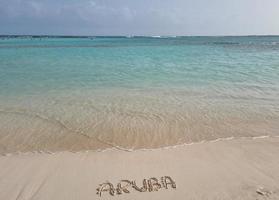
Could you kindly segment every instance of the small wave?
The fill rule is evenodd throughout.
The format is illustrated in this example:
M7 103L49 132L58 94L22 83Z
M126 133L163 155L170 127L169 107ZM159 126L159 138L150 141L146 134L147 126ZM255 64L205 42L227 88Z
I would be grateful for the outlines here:
M241 43L233 42L213 42L213 44L218 45L238 45Z
M169 150L184 147L195 145L199 145L209 143L215 143L224 141L239 140L255 140L271 138L279 138L279 136L262 135L262 136L239 137L235 137L219 138L212 140L203 140L199 142L186 143L175 145L162 147L154 148L150 148L132 149L128 149L117 146L111 147L111 148L92 150L72 151L61 151L57 152L47 151L37 150L39 151L22 152L20 151L12 153L4 153L0 154L2 156L24 155L37 154L59 154L67 152L75 154L78 153L92 153L90 152L98 153L102 153L112 151L116 151L135 152L141 151L145 152L148 151Z
M1 108L0 113L10 114L14 114L27 116L37 118L50 123L58 126L70 132L81 136L92 139L96 139L99 142L106 145L111 146L120 150L124 150L126 149L116 145L109 142L104 141L97 137L92 137L86 134L81 130L75 130L70 128L61 121L57 119L50 118L38 113L34 113L27 110L21 109L2 109Z

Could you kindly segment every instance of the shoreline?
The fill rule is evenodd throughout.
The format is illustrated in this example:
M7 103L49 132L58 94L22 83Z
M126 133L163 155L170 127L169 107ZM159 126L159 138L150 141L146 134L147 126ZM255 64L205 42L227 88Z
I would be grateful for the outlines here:
M131 152L135 152L140 151L140 152L151 151L149 152L160 150L165 150L174 149L187 146L198 145L206 143L212 143L225 141L236 140L254 140L270 138L270 139L275 138L279 138L279 136L273 135L264 135L260 136L253 136L233 137L235 136L214 139L210 140L204 140L196 142L187 143L183 143L174 145L166 146L151 148L142 148L130 149L116 145L108 143L107 144L112 147L97 149L86 149L78 151L68 150L56 151L44 150L26 151L6 152L0 153L0 157L3 156L25 155L34 154L49 154L70 153L99 153L115 151Z
M51 199L55 200L88 199L191 199L220 199L224 200L235 199L260 199L279 199L279 137L262 137L254 139L242 138L201 143L197 145L190 145L167 149L156 149L152 151L146 151L138 150L131 152L116 150L101 152L79 152L73 153L69 152L45 153L23 153L6 156L0 156L0 199ZM109 181L116 187L117 183L123 179L134 180L139 184L143 180L156 177L158 179L165 176L169 176L175 181L177 188L162 189L150 192L139 192L128 187L129 193L111 196L107 191L101 197L96 194L96 189L104 182Z

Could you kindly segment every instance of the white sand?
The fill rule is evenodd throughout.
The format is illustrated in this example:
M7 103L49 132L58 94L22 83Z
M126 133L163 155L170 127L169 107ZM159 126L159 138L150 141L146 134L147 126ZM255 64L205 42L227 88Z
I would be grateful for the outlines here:
M209 200L246 199L251 200L270 199L279 200L279 138L262 138L258 139L238 139L205 143L179 147L170 149L162 149L147 151L124 152L116 150L101 152L84 152L76 153L64 152L52 154L42 153L31 153L0 156L0 200L25 200L29 199L40 200L80 200L109 199L145 199L159 200L190 199ZM177 184L177 188L162 189L156 192L139 192L131 188L129 194L125 194L112 196L105 191L100 198L96 193L96 189L101 182L110 181L115 185L121 179L135 180L140 183L144 178L159 177L167 175L172 177Z

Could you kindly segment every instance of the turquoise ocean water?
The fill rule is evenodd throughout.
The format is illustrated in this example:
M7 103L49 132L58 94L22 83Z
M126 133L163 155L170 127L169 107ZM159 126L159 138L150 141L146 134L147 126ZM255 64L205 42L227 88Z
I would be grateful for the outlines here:
M0 152L40 150L71 150L100 149L115 146L126 148L150 148L230 137L273 135L279 135L279 36L249 36L245 37L84 37L80 38L44 37L0 38Z

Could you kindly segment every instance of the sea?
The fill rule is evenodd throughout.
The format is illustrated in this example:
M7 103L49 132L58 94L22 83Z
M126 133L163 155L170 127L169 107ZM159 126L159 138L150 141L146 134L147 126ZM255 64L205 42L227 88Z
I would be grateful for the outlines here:
M151 37L139 36L87 36L0 36L0 153L40 151L96 151L114 148L125 150L152 149L232 138L252 138L266 136L271 137L279 135L279 36L225 36L221 37L191 36L155 36Z

